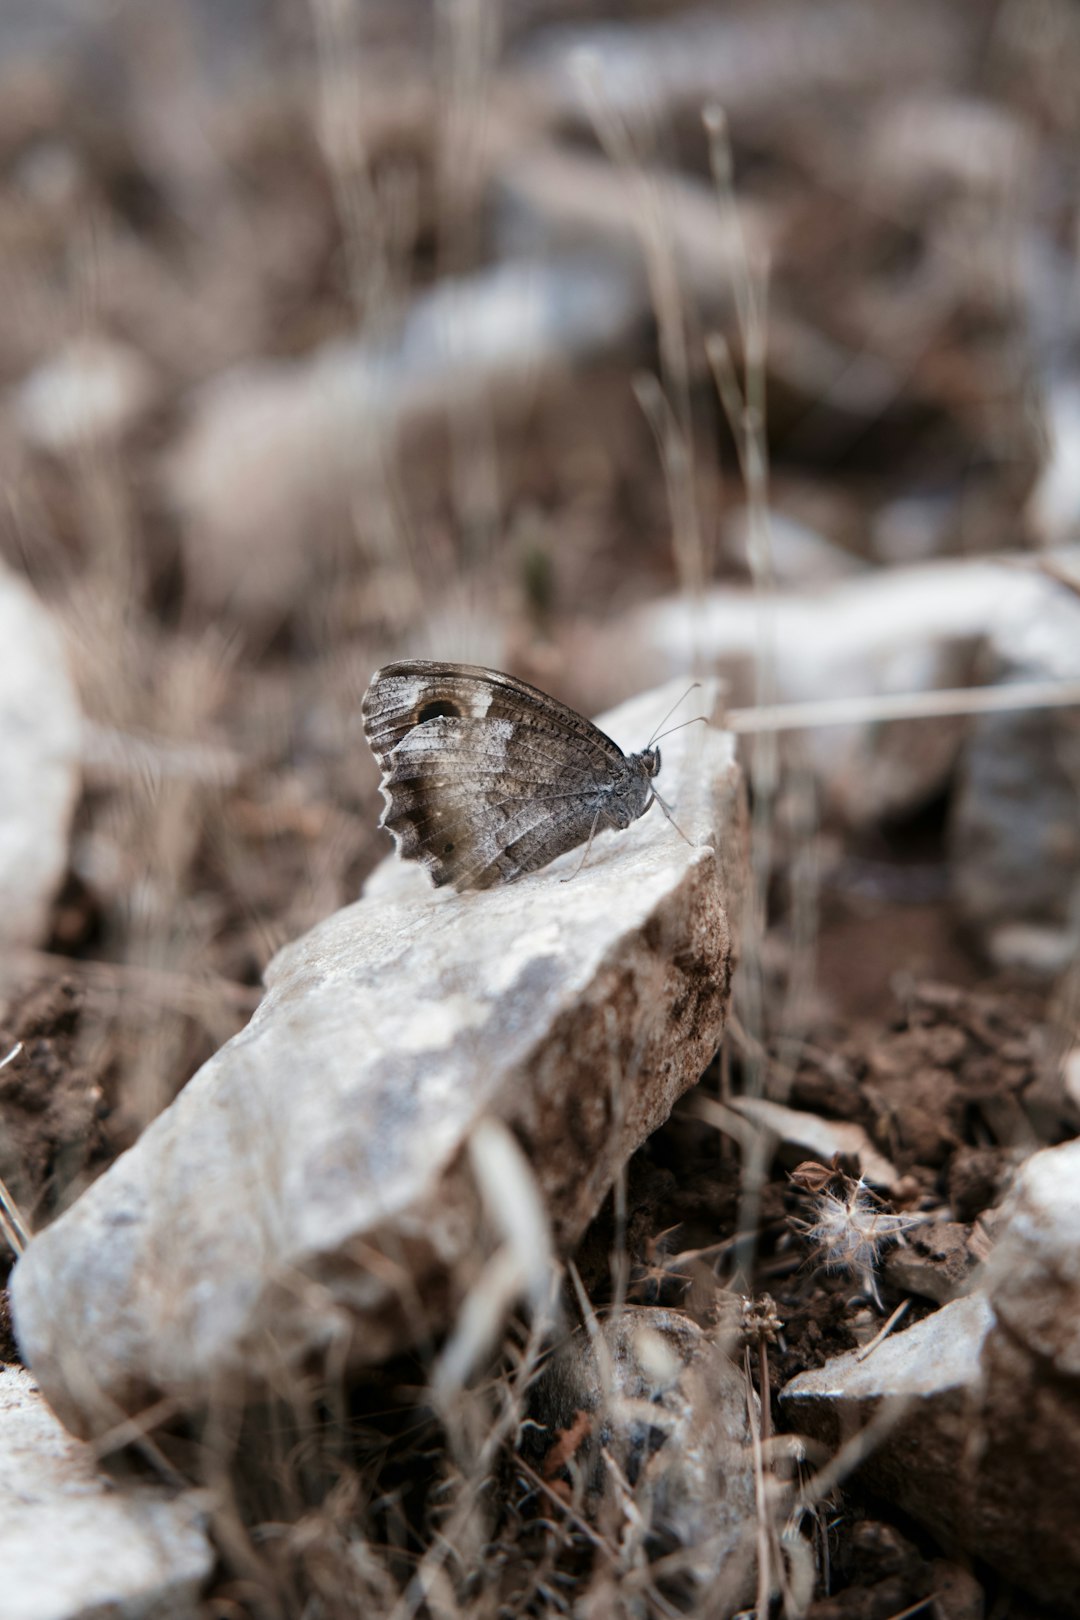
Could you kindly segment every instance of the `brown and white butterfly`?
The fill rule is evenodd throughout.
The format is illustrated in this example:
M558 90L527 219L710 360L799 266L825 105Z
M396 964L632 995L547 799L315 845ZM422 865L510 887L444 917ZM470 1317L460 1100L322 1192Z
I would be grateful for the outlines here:
M381 788L386 804L380 824L392 833L401 857L423 863L437 886L452 884L459 890L485 889L508 883L591 841L605 825L623 830L646 812L655 799L668 814L652 783L661 767L660 750L652 745L630 756L586 718L531 685L501 672L467 665L415 660L392 663L374 673L361 707L365 733L383 773Z

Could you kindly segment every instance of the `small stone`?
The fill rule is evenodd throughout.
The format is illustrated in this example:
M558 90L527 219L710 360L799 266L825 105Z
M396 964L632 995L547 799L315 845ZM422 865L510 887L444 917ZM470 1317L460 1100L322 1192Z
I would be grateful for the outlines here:
M152 401L154 386L149 367L137 351L102 337L85 337L37 368L18 388L14 401L16 418L29 445L58 454L71 453L90 442L118 438L140 418Z
M650 1552L663 1555L679 1548L690 1556L681 1568L700 1586L724 1593L723 1613L732 1613L752 1597L756 1514L751 1434L747 1402L757 1398L723 1349L688 1317L662 1308L630 1308L601 1324L603 1355L598 1354L589 1330L581 1329L560 1349L535 1387L532 1410L545 1450L538 1469L553 1484L566 1476L584 1481L586 1511L595 1516L606 1493L612 1493L611 1458L628 1487Z
M869 184L894 199L894 206L925 206L935 198L963 193L1001 200L1031 182L1035 154L1031 130L1003 105L975 98L922 92L888 104L875 120L866 155Z
M30 1245L13 1274L12 1293L18 1342L51 1403L76 1432L107 1428L163 1391L196 1407L230 1379L255 1383L279 1366L339 1353L366 1364L451 1324L487 1259L479 1190L467 1149L481 1121L494 1115L523 1148L559 1253L575 1245L627 1157L659 1126L716 1052L724 1026L745 860L741 783L730 735L699 726L665 739L661 790L670 795L685 839L655 809L624 832L598 835L582 871L578 851L510 886L467 896L432 888L423 870L390 857L360 898L280 953L268 970L268 992L248 1027L211 1059L136 1144ZM639 747L685 689L683 681L635 700L601 722L619 742ZM87 1336L92 1330L96 1389L85 1379Z
M4 761L0 785L0 944L23 946L39 944L47 928L49 906L67 868L70 826L79 790L80 713L59 633L46 609L24 581L0 566L0 757Z
M934 1604L941 1620L985 1620L985 1596L982 1586L970 1570L959 1564L942 1559L932 1561L932 1589Z
M803 1159L809 1155L825 1165L830 1164L835 1155L858 1157L861 1175L867 1182L890 1192L894 1191L899 1179L898 1172L888 1159L875 1147L865 1129L856 1123L829 1120L808 1111L789 1108L767 1099L732 1097L728 1104L734 1111L770 1133L793 1152L793 1159Z
M948 1178L948 1192L949 1202L956 1219L963 1222L970 1222L995 1203L1002 1189L1008 1168L1008 1155L1001 1148L976 1148L965 1144L958 1148L949 1165Z
M105 1613L117 1620L144 1620L153 1613L180 1620L202 1614L198 1596L213 1570L215 1554L203 1527L206 1500L197 1492L173 1493L153 1485L113 1479L101 1473L91 1447L73 1439L50 1411L29 1373L15 1365L0 1368L0 1620L96 1620Z
M1001 1212L1002 1231L988 1265L987 1290L997 1315L1032 1353L1049 1361L1059 1375L1080 1380L1080 1139L1034 1154L1020 1171Z
M904 1245L890 1253L885 1262L885 1277L898 1289L931 1299L940 1304L959 1298L970 1290L980 1263L970 1245L968 1228L958 1223L938 1221L919 1225L907 1233Z

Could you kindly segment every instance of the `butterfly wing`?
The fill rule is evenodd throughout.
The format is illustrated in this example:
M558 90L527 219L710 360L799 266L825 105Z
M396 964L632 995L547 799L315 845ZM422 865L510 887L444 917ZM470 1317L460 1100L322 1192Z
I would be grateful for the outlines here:
M437 886L452 882L459 889L494 887L542 866L588 839L603 799L624 778L629 764L619 747L582 716L533 687L499 672L463 665L410 661L388 665L374 675L361 707L366 734L384 774L381 785L386 804L381 824L393 834L401 856L423 862Z

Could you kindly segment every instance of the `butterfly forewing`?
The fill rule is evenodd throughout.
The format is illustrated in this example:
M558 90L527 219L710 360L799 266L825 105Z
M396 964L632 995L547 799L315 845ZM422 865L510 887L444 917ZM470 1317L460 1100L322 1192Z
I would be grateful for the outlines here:
M362 705L365 732L384 773L381 786L387 804L381 823L392 833L403 857L422 861L437 884L453 883L460 889L493 887L536 869L587 841L613 794L634 800L628 819L644 810L648 795L639 793L640 768L587 719L535 688L502 673L469 666L410 661L387 666L375 674Z

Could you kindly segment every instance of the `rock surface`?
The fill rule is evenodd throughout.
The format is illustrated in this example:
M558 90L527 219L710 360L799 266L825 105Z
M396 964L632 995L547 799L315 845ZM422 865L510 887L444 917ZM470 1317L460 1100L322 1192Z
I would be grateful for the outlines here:
M204 1509L197 1492L174 1495L152 1485L129 1483L122 1489L100 1472L91 1449L67 1434L40 1396L30 1375L18 1366L0 1368L0 1620L96 1620L105 1613L117 1620L137 1620L166 1614L173 1620L199 1614L199 1592L212 1571L215 1555L201 1524Z
M741 783L729 734L691 726L665 740L661 781L689 843L654 809L624 833L599 835L583 871L577 852L508 888L464 896L431 889L423 870L388 860L358 902L326 920L271 963L268 993L248 1027L209 1061L142 1139L26 1250L11 1287L19 1343L50 1402L76 1432L91 1432L162 1391L199 1406L225 1381L335 1351L372 1361L447 1325L484 1258L484 1228L466 1147L480 1119L500 1118L523 1145L560 1250L581 1234L621 1165L699 1076L723 1033L745 856ZM628 703L601 723L621 743L640 745L685 689L681 682Z
M59 636L44 606L22 580L0 567L0 751L5 762L0 787L0 944L27 945L40 942L50 903L66 869L70 823L79 789L80 714Z
M1076 1256L1080 1220L1080 1141L1035 1154L1026 1164L1001 1212L1001 1232L980 1291L947 1305L905 1332L891 1335L861 1362L856 1351L791 1380L780 1397L793 1425L835 1446L870 1425L880 1425L863 1468L872 1487L926 1525L939 1539L969 1550L1063 1615L1080 1615L1080 1551L1075 1532L1076 1505L1080 1498L1080 1265Z

